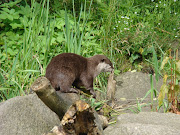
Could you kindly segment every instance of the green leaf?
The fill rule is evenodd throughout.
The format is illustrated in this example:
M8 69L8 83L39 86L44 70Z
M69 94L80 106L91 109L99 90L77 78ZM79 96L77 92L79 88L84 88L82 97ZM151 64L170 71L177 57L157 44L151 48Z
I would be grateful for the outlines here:
M16 12L14 11L16 10L13 9L9 10L10 15L11 14L14 14Z
M20 70L20 72L31 72L35 73L36 72L41 72L38 70L34 70L30 69L28 70Z
M138 54L132 54L130 58L131 63L133 63L137 58L138 60L139 56Z
M169 58L170 57L165 57L162 62L160 69L162 70L167 62L168 62Z
M23 26L22 24L12 23L9 25L12 26L12 29L15 29L19 27L20 28L24 27Z
M16 69L16 65L18 60L19 54L19 52L16 56L16 57L13 63L12 69L10 75L10 79L12 77L14 72Z
M65 39L63 36L63 33L58 33L58 37L55 39L60 43L66 40Z
M177 94L180 92L180 84L179 86L178 84L174 86L174 89Z
M115 69L114 72L115 75L119 75L120 74L120 70Z
M11 20L12 22L13 20L13 15L7 14L7 19Z
M0 18L1 19L7 19L7 13L2 13L1 11Z
M24 17L20 17L20 21L26 28L28 25L29 20L28 19L25 15Z
M14 19L19 19L19 14L20 13L16 12L12 14Z
M165 99L165 94L167 94L169 90L169 88L166 84L168 76L166 73L163 78L163 84L160 89L160 92L158 98L159 105L160 107L163 103L164 97Z
M5 25L5 24L0 22L0 27L4 27ZM1 42L0 45L2 45Z
M13 56L17 53L16 52L10 48L7 48L7 53L8 53Z
M5 3L1 5L0 6L1 7L12 7L16 5L18 3L22 1L23 0L17 0L14 2L10 1L9 3Z
M20 6L20 9L22 9L18 11L19 13L26 16L27 17L28 17L32 16L31 9L29 5L24 6L26 7L22 6Z
M8 90L10 88L6 88L2 87L1 86L0 91Z
M90 98L91 103L91 107L92 105L94 108L95 100L94 98Z
M159 105L160 107L163 103L164 97L165 99L165 94L169 93L168 92L168 86L165 84L163 84L160 89L160 92L158 98Z
M1 84L3 84L5 79L4 80L4 76L0 73L0 80Z
M9 13L11 11L7 8L0 8L7 13Z
M155 77L157 82L159 79L159 74L160 76L159 71L158 60L156 52L154 48L154 46L152 47L153 55L153 62L155 70Z
M180 80L180 60L176 62L176 67L175 71L177 79Z
M65 20L61 18L57 18L56 20L55 27L56 27L61 30L62 30L65 24L64 21Z

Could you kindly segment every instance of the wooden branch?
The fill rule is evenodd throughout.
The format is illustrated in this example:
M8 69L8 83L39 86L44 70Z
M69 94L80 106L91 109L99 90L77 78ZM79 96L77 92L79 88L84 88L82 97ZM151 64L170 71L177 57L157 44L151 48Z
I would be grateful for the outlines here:
M46 105L59 116L59 117L61 120L68 109L75 101L79 100L79 96L77 94L73 93L64 93L56 92L54 88L51 85L49 81L46 77L39 77L31 86L31 88Z
M114 99L116 87L116 81L114 79L114 70L109 76L107 88L107 100L111 100L112 102L113 104L115 99L115 97Z
M80 101L76 101L68 110L64 116L59 127L55 126L51 131L45 135L69 135L67 134L76 135L82 134L93 135L102 135L103 133L103 126L107 126L107 121L107 119L103 116L101 117L90 107L91 106L83 101L79 100ZM105 123L106 123L106 124L102 124Z

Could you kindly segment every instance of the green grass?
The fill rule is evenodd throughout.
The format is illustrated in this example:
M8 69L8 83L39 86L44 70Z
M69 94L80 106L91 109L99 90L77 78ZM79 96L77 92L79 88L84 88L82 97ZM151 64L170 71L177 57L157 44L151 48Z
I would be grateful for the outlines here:
M4 50L1 50L2 54L3 55L4 55L6 60L2 61L1 74L2 77L1 82L0 100L6 100L15 96L18 96L25 95L25 93L29 93L29 88L32 82L38 77L42 75L44 75L44 71L46 64L47 66L48 58L48 54L50 46L51 41L52 39L53 29L48 22L48 9L49 9L48 5L49 1L47 0L47 3L45 8L45 3L46 1L44 1L40 4L36 3L32 3L32 8L27 5L25 6L26 10L28 10L31 15L23 16L21 19L24 27L24 32L22 36L17 40L21 40L22 42L15 47L12 45L17 43L13 42L5 42L4 46L5 46ZM4 41L9 40L8 37L4 36ZM15 50L17 53L13 53ZM27 18L26 17L28 16L28 20L26 20ZM21 11L22 9L24 7L21 7ZM14 35L17 33L13 33ZM11 49L10 51L7 49ZM42 54L43 52L43 56L41 56Z
M174 40L178 40L179 34L179 30L180 14L178 6L180 6L179 2L173 0L167 1L140 1L142 0L134 1L125 1L127 0L118 1L110 0L108 10L108 15L104 16L103 21L103 28L104 28L101 45L107 48L112 48L112 52L107 49L106 51L109 55L113 55L114 59L120 62L122 57L121 55L126 56L132 64L139 64L142 60L149 59L153 56L153 52L152 47L153 44L158 44L162 50L166 51L170 47ZM160 51L156 45L154 50L158 52ZM158 59L161 57L158 55ZM119 69L122 66L118 66Z
M110 58L114 65L116 74L130 70L131 70L137 67L143 67L143 63L151 62L155 67L156 74L158 75L159 65L157 64L170 46L174 41L179 42L180 11L179 13L180 2L172 0L168 1L143 1L139 0L135 1L126 1L128 0L117 1L113 0L105 1L106 0L98 1L87 0L83 1L75 1L63 3L52 2L48 0L41 0L39 3L34 0L32 2L29 6L26 1L19 0L15 0L15 2L10 1L9 3L0 3L0 30L1 28L0 38L0 102L16 96L20 96L29 93L30 87L33 81L40 76L44 76L47 64L48 64L52 57L63 52L73 52L88 57L97 54L105 54ZM95 81L95 89L105 94L106 92L107 78L107 74L101 74Z
M8 8L4 8L2 12L2 16L0 16L3 20L1 23L3 25L4 31L1 35L1 52L0 56L2 61L1 60L0 77L0 101L6 100L13 97L18 96L24 95L29 93L31 84L34 80L40 76L44 76L46 67L52 57L60 53L65 52L70 52L80 54L86 56L92 56L95 52L97 53L102 52L98 44L93 44L95 41L93 36L91 36L92 32L87 30L87 23L88 18L90 11L86 13L85 9L86 4L81 6L80 17L76 22L75 11L73 16L67 11L59 11L52 15L49 14L49 0L43 0L40 4L35 1L31 4L31 8L28 4L21 5L20 3L19 8L16 8L16 3L10 2ZM10 18L5 18L6 13L13 18L13 14L9 13L15 8L13 12L19 16L19 19L17 18L10 20ZM17 26L15 29L10 26L16 24ZM92 49L92 51L87 50L87 48ZM5 26L7 26L7 32L5 27ZM98 50L94 52L93 50ZM2 7L6 5L4 4ZM89 25L88 29L90 29Z

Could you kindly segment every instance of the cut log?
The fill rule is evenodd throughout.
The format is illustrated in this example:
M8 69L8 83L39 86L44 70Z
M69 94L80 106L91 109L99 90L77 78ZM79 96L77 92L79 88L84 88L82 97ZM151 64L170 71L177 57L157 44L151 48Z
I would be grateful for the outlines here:
M83 101L79 100L80 101L76 101L68 110L64 116L59 127L55 126L51 131L45 135L82 135L80 134L85 135L83 134L90 135L102 135L103 133L103 126L107 126L107 119L103 116L101 117L90 107L91 106Z
M92 135L102 135L103 133L103 128L107 127L108 123L108 121L106 117L98 115L95 110L90 107L90 105L80 100L79 99L78 95L74 93L61 93L56 92L54 88L51 85L48 79L44 77L40 77L32 84L31 88L46 105L53 111L58 115L61 120L60 126L55 126L52 130L52 131L45 135L70 135L68 134L75 135L79 135L83 134Z
M46 77L39 77L31 86L31 90L33 90L42 101L54 112L59 116L60 120L61 120L68 109L75 101L79 100L79 96L75 93L66 93L56 92L54 88L51 85L49 81Z

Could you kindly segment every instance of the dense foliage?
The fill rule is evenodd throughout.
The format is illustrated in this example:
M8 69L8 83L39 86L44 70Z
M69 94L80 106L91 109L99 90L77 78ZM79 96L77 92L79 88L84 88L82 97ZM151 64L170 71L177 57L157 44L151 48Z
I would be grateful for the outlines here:
M19 95L23 95L29 92L29 88L31 84L36 78L45 74L45 70L47 65L53 56L63 52L73 52L87 57L96 54L106 54L113 62L116 68L116 74L119 71L124 72L135 67L136 68L143 69L142 62L152 61L153 49L155 48L158 60L174 42L179 43L180 19L180 10L179 12L180 3L176 0L160 1L154 0L148 1L138 0L134 1L122 0L117 1L115 0L79 0L75 1L67 0L63 1L57 0L48 1L50 0L29 0L25 1L21 0L8 1L5 0L0 2L0 61L0 100L6 100L9 98ZM102 83L106 83L104 81L100 81L97 87L103 87Z

